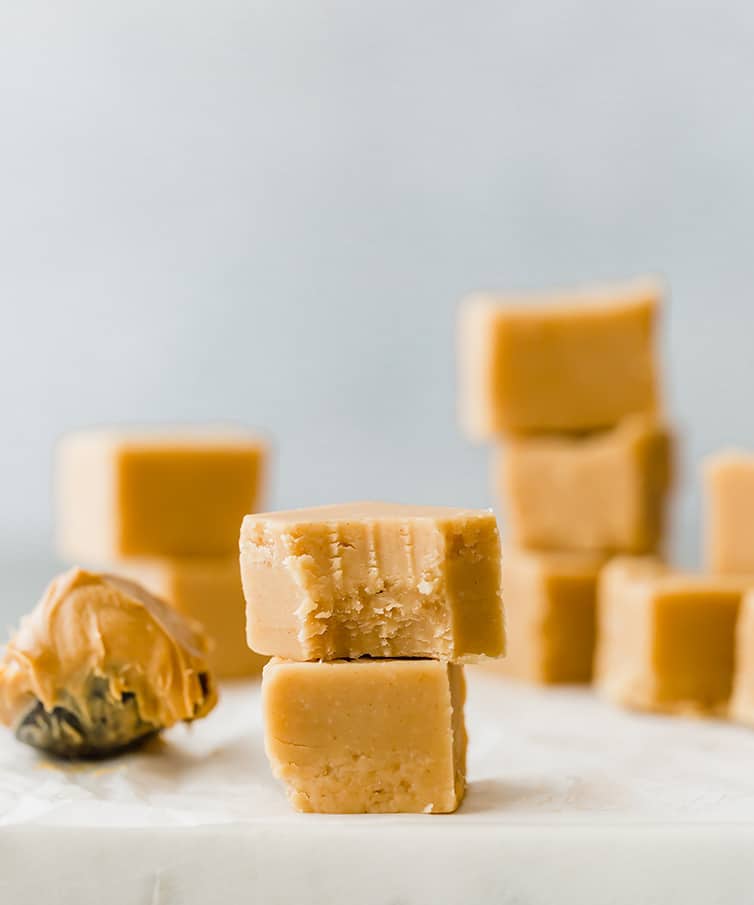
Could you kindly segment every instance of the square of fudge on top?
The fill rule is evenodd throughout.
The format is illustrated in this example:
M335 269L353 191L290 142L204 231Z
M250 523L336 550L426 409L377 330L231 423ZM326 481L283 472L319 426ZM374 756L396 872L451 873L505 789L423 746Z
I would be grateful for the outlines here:
M603 430L631 414L657 412L661 409L655 343L658 316L663 296L663 283L649 276L619 283L543 292L511 294L478 293L465 299L460 307L458 331L459 394L461 422L472 440L486 440L501 434Z
M55 469L57 546L62 558L101 565L126 557L233 556L236 550L239 524L245 513L260 508L268 455L268 442L254 433L233 426L189 425L171 427L137 428L94 428L70 432L61 439L56 450Z
M500 540L496 520L491 511L371 502L363 502L245 516L240 535L241 576L247 605L247 641L256 652L299 660L355 659L361 657L426 657L462 662L503 655L505 648L500 569Z

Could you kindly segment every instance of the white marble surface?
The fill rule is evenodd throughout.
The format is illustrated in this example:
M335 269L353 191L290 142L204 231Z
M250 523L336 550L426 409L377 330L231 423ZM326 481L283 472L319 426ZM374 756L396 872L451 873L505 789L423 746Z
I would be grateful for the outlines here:
M545 691L517 686L476 671L470 678L468 721L471 739L468 795L459 813L451 816L314 816L293 814L269 772L263 750L256 685L228 687L216 712L200 725L170 731L163 743L103 765L56 765L16 743L7 732L0 737L0 903L34 903L184 905L214 901L222 890L226 902L344 902L355 897L366 903L480 902L545 903L741 903L754 883L754 732L725 724L629 715L610 708L582 690Z

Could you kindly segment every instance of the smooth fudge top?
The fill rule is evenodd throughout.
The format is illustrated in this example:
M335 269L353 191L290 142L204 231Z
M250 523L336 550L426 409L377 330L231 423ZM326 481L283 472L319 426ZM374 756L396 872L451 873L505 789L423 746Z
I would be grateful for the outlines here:
M500 541L496 520L491 511L363 502L301 510L245 516L240 539L242 581L247 605L247 635L250 646L257 652L300 660L370 657L432 657L455 662L502 655L505 650L500 573Z
M439 524L466 519L477 520L495 520L491 510L479 510L440 506L416 505L375 501L358 501L339 504L331 504L306 508L258 513L246 515L243 521L241 534L242 540L246 532L254 531L259 524L264 523L280 527L293 527L327 523L342 525L354 524L366 521L386 523L429 521Z
M59 441L59 447L95 445L100 446L157 449L176 447L180 449L193 448L215 450L221 447L240 448L266 448L268 442L260 434L237 425L209 424L191 424L130 426L85 428L67 433Z
M597 283L569 288L500 293L496 292L476 292L468 296L465 303L496 309L504 308L506 316L528 322L535 318L550 318L552 323L570 326L574 318L599 322L621 313L652 309L659 304L664 292L664 286L661 280L652 276L642 276L620 282Z

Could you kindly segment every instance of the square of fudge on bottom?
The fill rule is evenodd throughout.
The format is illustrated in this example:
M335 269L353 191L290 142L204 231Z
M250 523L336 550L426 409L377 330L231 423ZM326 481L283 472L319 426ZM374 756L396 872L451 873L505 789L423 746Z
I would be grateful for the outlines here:
M598 643L595 661L596 684L606 697L623 706L652 711L696 715L727 715L733 682L736 625L742 598L751 579L675 573L656 559L623 557L614 560L605 567L600 578L598 594Z
M747 591L742 601L736 628L735 651L735 668L729 715L732 720L754 727L754 591Z
M605 561L604 556L581 553L539 553L506 546L503 569L503 588L505 597L506 629L508 641L506 658L484 666L487 670L518 679L546 684L589 682L591 678L595 643L597 583L599 572Z
M663 538L669 492L673 481L674 433L654 416L628 416L614 427L595 433L568 435L535 435L511 438L498 451L493 468L493 477L507 513L508 528L517 546L541 550L607 553L614 551L633 555L657 553Z
M718 453L705 459L703 473L706 517L705 522L705 555L706 565L712 572L730 574L754 574L754 544L750 541L754 530L754 455L746 452L731 450Z
M411 659L298 662L274 658L264 667L262 684L265 748L275 776L283 782L290 802L298 811L326 813L448 813L457 809L465 791L467 737L464 720L465 682L462 666L433 660Z

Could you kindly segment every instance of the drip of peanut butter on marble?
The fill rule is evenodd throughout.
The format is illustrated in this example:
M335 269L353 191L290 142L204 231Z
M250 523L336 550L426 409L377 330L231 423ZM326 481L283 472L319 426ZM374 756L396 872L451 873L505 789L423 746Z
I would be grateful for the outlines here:
M215 684L207 663L208 641L199 624L186 619L133 582L111 575L99 575L75 567L52 581L36 608L23 620L18 633L9 641L0 664L0 721L14 729L20 740L63 756L94 756L112 753L177 722L194 720L210 713L217 700Z

